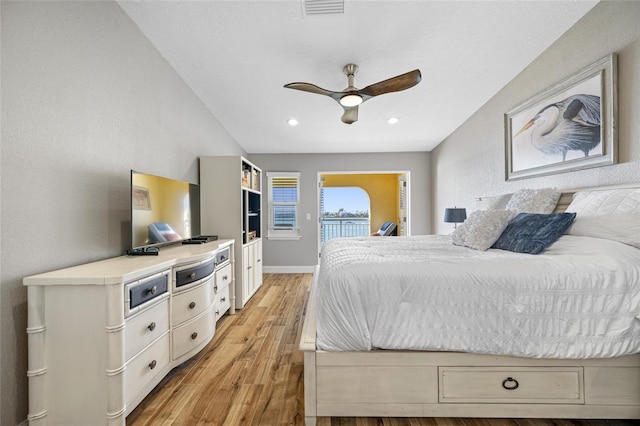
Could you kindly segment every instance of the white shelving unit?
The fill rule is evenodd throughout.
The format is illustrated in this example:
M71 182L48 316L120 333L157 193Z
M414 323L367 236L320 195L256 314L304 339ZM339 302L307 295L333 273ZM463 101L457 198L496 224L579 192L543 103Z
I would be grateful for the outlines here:
M235 248L235 279L236 291L235 308L242 309L247 302L262 284L262 193L262 170L241 156L214 156L200 158L201 220L201 233L208 235L212 234L224 238L231 238L237 241Z

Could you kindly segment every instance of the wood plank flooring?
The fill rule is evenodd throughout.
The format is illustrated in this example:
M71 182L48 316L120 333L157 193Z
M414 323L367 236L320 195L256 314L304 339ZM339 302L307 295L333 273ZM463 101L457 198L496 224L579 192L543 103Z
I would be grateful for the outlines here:
M215 338L200 354L173 370L127 418L127 426L182 425L258 425L271 426L304 424L303 386L303 355L297 348L302 325L304 308L312 278L312 274L264 274L264 284L243 310L232 316L226 315L218 321ZM449 418L321 418L317 421L318 426L597 426L630 426L639 422L616 420L491 419Z

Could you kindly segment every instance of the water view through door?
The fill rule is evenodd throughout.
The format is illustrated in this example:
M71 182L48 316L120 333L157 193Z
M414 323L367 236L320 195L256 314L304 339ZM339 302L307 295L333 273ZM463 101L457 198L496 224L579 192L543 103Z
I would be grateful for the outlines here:
M321 244L332 238L341 237L365 236L370 234L370 202L368 194L361 188L357 187L332 187L326 188L322 187L320 195L320 240Z

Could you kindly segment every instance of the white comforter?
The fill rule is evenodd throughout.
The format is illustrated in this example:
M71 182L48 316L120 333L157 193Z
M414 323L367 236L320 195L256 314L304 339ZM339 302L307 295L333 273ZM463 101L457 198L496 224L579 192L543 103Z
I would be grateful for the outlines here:
M640 352L640 285L640 250L614 241L565 235L540 255L520 254L494 249L483 252L452 245L447 236L384 237L342 238L327 241L323 249L318 279L318 301L317 348L325 350L354 351L377 349L401 349L467 352L545 358L602 358Z

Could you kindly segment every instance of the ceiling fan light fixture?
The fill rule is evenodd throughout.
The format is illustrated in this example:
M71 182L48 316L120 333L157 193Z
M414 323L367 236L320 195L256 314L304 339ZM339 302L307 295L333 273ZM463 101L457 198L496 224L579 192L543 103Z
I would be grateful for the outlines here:
M363 98L359 95L355 94L348 94L340 98L339 102L342 106L347 107L354 107L359 105L363 102Z

